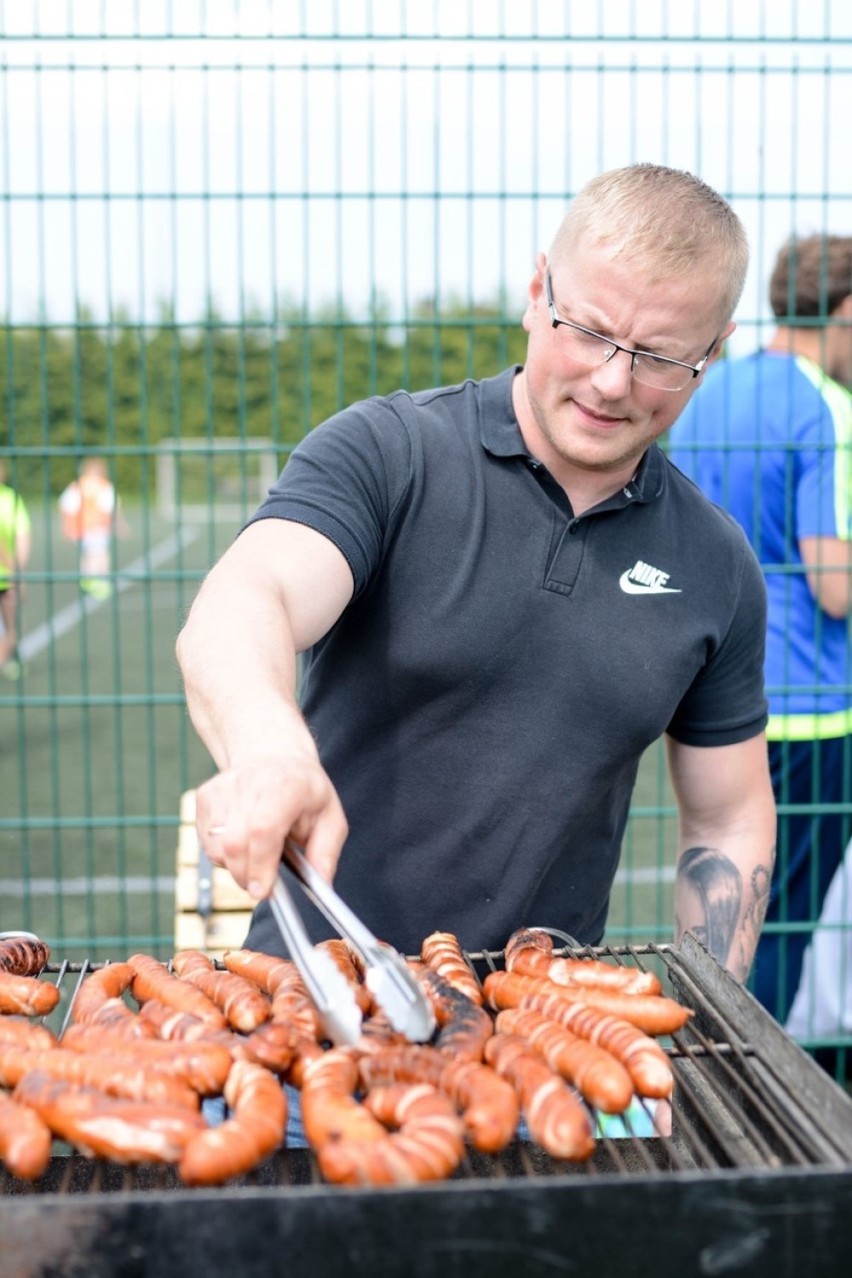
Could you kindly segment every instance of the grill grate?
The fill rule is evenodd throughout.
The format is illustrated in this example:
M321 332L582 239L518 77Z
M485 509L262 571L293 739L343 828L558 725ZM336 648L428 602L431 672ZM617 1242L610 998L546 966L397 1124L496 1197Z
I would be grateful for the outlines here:
M600 958L657 972L671 992L697 1014L665 1044L676 1079L671 1135L647 1134L654 1124L653 1106L640 1101L623 1121L623 1133L615 1138L603 1127L593 1159L579 1165L556 1162L537 1147L517 1141L500 1155L488 1157L469 1150L452 1180L563 1177L601 1177L637 1174L650 1177L697 1170L838 1167L852 1166L852 1105L742 989L734 985L696 944L681 952L670 945L566 948L556 952ZM53 1160L50 1171L36 1186L22 1184L0 1169L0 1194L71 1194L160 1189L190 1193L169 1168L119 1167L70 1152ZM291 1188L323 1184L311 1153L301 1150L282 1150L260 1169L230 1184ZM69 1020L76 991L94 965L84 962L50 966L46 971L65 993L59 1037ZM503 966L500 952L479 952L467 956L480 974ZM814 1088L822 1095L830 1085L832 1103L806 1104Z
M282 1150L252 1174L217 1189L187 1189L169 1167L124 1167L66 1152L57 1154L42 1180L30 1186L0 1171L0 1273L22 1278L113 1278L116 1273L148 1278L179 1272L182 1278L268 1278L270 1273L303 1271L334 1278L374 1272L385 1278L485 1278L589 1272L599 1278L621 1278L640 1264L656 1278L682 1278L685 1273L745 1275L749 1278L848 1278L848 1224L852 1210L852 1101L717 964L689 935L680 948L653 945L564 950L655 970L671 993L696 1011L689 1023L665 1043L676 1078L671 1135L641 1135L627 1122L624 1136L602 1133L591 1161L580 1166L555 1162L536 1146L516 1141L496 1158L469 1151L451 1180L425 1186L373 1189L326 1185L309 1150ZM67 993L55 1015L67 1021L74 993L92 965L60 965L48 971ZM501 954L469 955L480 975L503 964ZM635 1120L648 1127L650 1108Z

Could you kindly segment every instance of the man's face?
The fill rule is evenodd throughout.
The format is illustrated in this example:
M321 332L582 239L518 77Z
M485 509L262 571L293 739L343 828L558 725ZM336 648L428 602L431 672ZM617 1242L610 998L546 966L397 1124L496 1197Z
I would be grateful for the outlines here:
M641 384L632 376L630 355L618 350L609 360L590 367L573 356L568 330L552 326L545 295L546 259L540 254L523 322L530 337L518 412L526 444L557 478L573 470L611 473L614 479L629 478L648 445L672 425L701 380L692 376L684 388L674 392ZM697 365L715 339L723 340L735 326L720 327L718 293L705 273L686 280L659 280L648 267L617 256L611 246L579 245L550 265L553 299L559 315L631 348Z

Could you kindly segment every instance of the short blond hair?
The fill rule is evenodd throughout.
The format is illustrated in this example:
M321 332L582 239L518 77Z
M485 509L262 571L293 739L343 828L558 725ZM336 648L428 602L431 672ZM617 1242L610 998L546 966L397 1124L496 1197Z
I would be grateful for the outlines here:
M618 253L636 257L640 264L672 278L686 278L701 270L709 272L708 287L718 287L722 324L731 319L742 294L749 265L749 245L744 225L729 203L709 185L690 172L649 163L640 163L602 173L588 182L574 198L554 238L548 257L555 263L581 240L587 244L616 246Z

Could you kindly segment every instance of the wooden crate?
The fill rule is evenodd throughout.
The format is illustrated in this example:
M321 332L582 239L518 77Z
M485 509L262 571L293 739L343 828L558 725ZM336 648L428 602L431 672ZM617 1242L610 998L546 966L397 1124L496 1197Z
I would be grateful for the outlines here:
M201 949L211 957L221 957L225 950L243 947L249 926L254 902L225 869L211 863L199 845L195 823L195 790L188 790L182 796L176 862L175 950Z

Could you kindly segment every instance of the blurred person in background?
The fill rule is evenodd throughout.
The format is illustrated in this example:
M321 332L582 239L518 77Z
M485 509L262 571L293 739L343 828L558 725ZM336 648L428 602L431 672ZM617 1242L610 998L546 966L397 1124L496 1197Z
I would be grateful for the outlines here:
M548 252L537 254L522 323L528 335L526 363L477 382L364 400L315 428L296 448L270 495L203 582L177 644L191 718L220 771L196 790L198 834L208 853L258 900L246 945L279 954L282 946L267 901L288 835L304 845L309 859L378 935L410 954L433 929L452 931L468 950L499 949L521 924L558 926L584 944L600 944L640 757L663 734L680 814L679 853L700 847L731 871L737 902L732 926L712 926L713 893L699 899L690 882L675 887L681 913L723 943L716 957L743 981L759 935L774 850L775 820L764 733L765 589L759 565L737 523L706 500L654 443L679 415L730 331L749 262L745 231L729 204L693 174L640 163L598 176L574 198ZM304 906L314 941L332 934L324 917Z
M850 836L852 788L852 651L849 628L852 573L852 374L852 237L818 234L791 240L779 251L770 280L769 298L778 325L766 347L744 358L718 362L671 432L671 458L742 525L764 568L768 592L766 681L771 706L767 734L773 788L779 808L778 857L766 919L775 926L761 936L754 970L754 992L762 1004L784 1024L799 986L804 951L815 921ZM819 979L838 982L840 970L823 967Z
M15 679L20 676L21 665L18 653L19 629L19 608L23 593L23 586L19 579L20 575L27 567L31 552L31 520L23 499L17 491L6 483L6 462L0 458L0 618L3 628L0 638L0 671L5 677Z
M106 461L100 457L89 457L83 461L78 478L71 482L60 495L59 504L63 535L78 544L80 556L80 588L98 598L108 598L114 588L110 579L113 540L116 535L124 535L127 530L114 485L110 479Z

